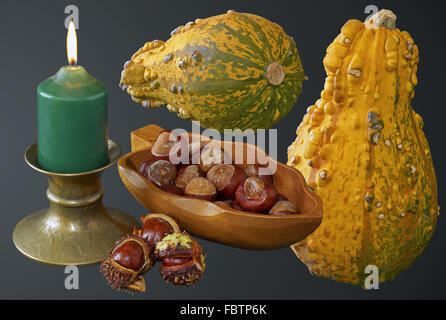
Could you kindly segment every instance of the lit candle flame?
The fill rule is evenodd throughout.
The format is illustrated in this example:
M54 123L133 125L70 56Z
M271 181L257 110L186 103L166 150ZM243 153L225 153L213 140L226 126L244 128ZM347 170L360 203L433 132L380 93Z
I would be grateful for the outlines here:
M73 22L73 20L71 20L69 24L69 26L67 36L67 53L68 61L71 66L74 66L77 62L77 39L75 26Z

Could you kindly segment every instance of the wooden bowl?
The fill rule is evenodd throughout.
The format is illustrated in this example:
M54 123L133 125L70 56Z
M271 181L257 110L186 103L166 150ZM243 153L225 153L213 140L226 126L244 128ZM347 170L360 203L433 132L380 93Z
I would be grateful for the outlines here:
M322 200L308 188L302 174L293 168L273 160L261 149L249 144L238 142L222 142L226 147L229 143L233 148L233 157L237 155L236 150L243 150L243 161L246 161L247 151L256 151L257 155L256 159L257 163L264 163L265 159L277 163L277 170L273 177L274 185L278 192L284 195L298 207L301 213L287 216L272 216L263 214L249 213L233 209L223 208L209 201L190 198L174 195L163 191L149 181L137 171L142 163L153 158L150 145L155 141L158 133L164 129L155 125L149 125L145 131L145 139L150 144L147 148L129 153L120 158L118 165L119 174L124 184L137 200L150 211L164 213L174 218L182 228L193 234L213 241L240 248L264 250L281 248L302 240L314 231L320 224L322 220Z

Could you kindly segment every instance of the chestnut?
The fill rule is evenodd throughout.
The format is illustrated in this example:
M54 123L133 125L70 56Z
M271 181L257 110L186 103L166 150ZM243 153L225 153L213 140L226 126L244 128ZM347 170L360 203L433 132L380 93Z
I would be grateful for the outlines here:
M206 143L201 140L196 141L186 137L182 136L181 142L173 146L170 152L176 154L178 158L180 163L185 164L200 164L200 154L201 150L205 147Z
M217 201L213 203L225 209L232 209L231 204L225 201Z
M209 171L211 167L217 164L227 164L232 163L232 159L229 156L221 147L221 142L211 142L204 146L200 151L200 161L199 165L201 169L205 172Z
M237 187L235 195L237 202L242 209L249 211L264 212L269 210L275 203L277 199L277 193L274 187L270 184L266 182L258 176L254 176L247 179Z
M139 171L139 173L146 177L147 174L147 170L148 166L152 164L155 160L154 160L155 158L148 160L142 163L138 171ZM157 160L162 160L160 159L167 160L169 159L166 157L156 157Z
M270 209L269 214L271 215L275 215L279 216L280 215L284 215L295 214L300 213L296 205L290 201L282 200L283 201L279 201Z
M156 246L155 253L155 257L163 263L159 270L161 275L166 281L178 286L181 285L190 286L197 282L203 275L205 267L204 256L202 247L189 235L185 232L181 233L177 232L168 235L161 240Z
M278 193L277 197L277 201L288 201L288 198L284 195L280 193Z
M143 239L147 241L151 248L155 248L156 244L161 240L167 235L181 230L175 220L168 216L164 214L158 213L151 213L141 217L140 218L143 224L140 230L139 230L133 232Z
M151 258L151 250L146 241L135 235L130 235L118 240L111 250L110 249L109 257L101 263L100 269L106 279L111 287L118 290L123 289L138 291L144 292L146 290L145 281L140 275L148 271L153 266L153 261Z
M207 172L206 177L210 182L214 184L218 192L219 196L223 199L228 199L233 197L236 190L239 184L243 182L247 177L244 171L241 167L237 165L227 164L216 164Z
M111 254L111 258L124 268L130 269L135 271L139 270L144 262L144 252L141 245L134 241L128 241L123 244L118 248Z
M249 165L244 169L247 176L250 177L254 176L258 176L267 182L271 184L273 183L273 175L271 170L264 166L259 164L253 164ZM262 174L260 174L260 171L262 171ZM264 174L263 171L267 171Z
M192 259L191 257L166 257L161 260L162 261L162 265L166 267L183 265L193 260Z
M236 199L235 199L231 202L231 206L233 209L243 211L243 210L238 203Z
M215 187L208 179L201 177L196 177L191 180L186 186L184 190L184 194L185 196L204 200L213 201L215 200L217 195L217 191Z
M206 175L205 174L198 165L181 165L179 169L178 168L178 173L177 177L175 181L175 185L183 190L186 186L193 178L199 177L203 177Z
M176 177L176 167L171 163L163 157L158 157L147 161L142 165L140 169L140 173L157 186L164 191L178 195L182 194L182 190L174 185Z
M236 199L235 199L231 201L230 205L232 209L241 211L245 212L261 214L263 212L255 211L251 211L245 210L242 208L241 208Z
M154 156L159 157L169 157L170 153L172 147L178 143L181 139L181 137L177 134L176 133L169 130L162 130L158 135L152 147L151 152Z

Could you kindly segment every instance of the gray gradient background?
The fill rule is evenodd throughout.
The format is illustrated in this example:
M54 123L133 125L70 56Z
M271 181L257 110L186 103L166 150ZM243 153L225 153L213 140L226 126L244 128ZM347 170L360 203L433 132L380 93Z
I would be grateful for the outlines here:
M424 119L426 135L430 143L439 185L439 199L443 198L442 182L444 178L444 119L446 114L440 94L444 92L444 12L439 1L285 1L281 0L267 1L173 1L0 1L0 93L1 101L0 132L2 155L0 171L0 268L2 280L0 284L0 298L43 299L70 299L131 298L127 294L112 291L104 281L96 266L80 268L80 290L67 291L64 287L64 268L44 265L28 260L15 249L11 235L16 222L32 212L48 205L45 195L46 178L27 167L23 160L24 150L36 141L36 88L38 83L57 72L58 68L66 63L64 9L67 4L75 4L80 8L79 53L79 64L86 67L89 72L106 83L109 90L109 115L110 137L119 143L126 153L130 149L129 132L150 123L156 123L166 128L190 128L190 122L180 119L163 108L149 111L134 103L117 87L122 65L144 42L156 39L166 40L174 28L191 20L223 13L230 9L258 14L278 23L295 39L309 80L304 83L304 90L293 110L276 126L279 130L279 161L286 161L286 148L295 139L295 130L306 110L319 96L325 76L322 63L326 48L338 33L344 22L350 18L365 19L364 8L369 4L393 10L398 16L397 24L400 29L409 31L420 49L419 80L414 100L414 106ZM288 248L272 251L248 251L225 246L200 239L207 253L207 268L204 279L194 288L175 288L163 282L156 269L147 276L148 293L135 295L132 299L212 299L294 299L317 298L333 299L396 298L445 298L445 273L446 267L444 217L440 216L438 226L429 246L418 260L405 272L391 282L381 284L380 289L371 291L313 276ZM103 182L106 192L104 201L109 206L120 208L138 217L147 211L129 194L119 178L115 167L104 173Z

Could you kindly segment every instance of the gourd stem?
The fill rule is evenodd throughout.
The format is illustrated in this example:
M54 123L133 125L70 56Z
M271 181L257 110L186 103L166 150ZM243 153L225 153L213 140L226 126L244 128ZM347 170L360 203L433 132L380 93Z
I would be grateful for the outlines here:
M396 29L396 20L397 18L395 14L391 11L386 9L383 9L373 15L369 20L365 21L365 26L370 29L377 29L380 27L384 27L388 29L392 30Z
M272 62L272 63L268 65L266 72L266 76L269 83L275 86L279 85L284 81L285 77L285 72L283 68L280 64L276 62Z

